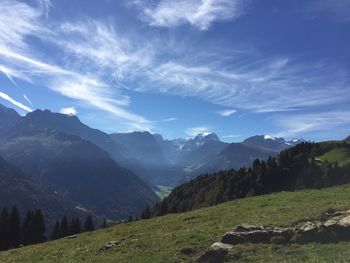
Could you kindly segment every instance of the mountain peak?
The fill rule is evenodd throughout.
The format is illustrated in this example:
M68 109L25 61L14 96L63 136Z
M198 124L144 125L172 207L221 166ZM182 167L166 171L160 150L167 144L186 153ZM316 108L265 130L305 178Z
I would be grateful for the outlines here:
M14 109L10 108L9 108L5 106L0 103L0 113L6 113L4 112L9 113L15 114L19 116L19 115Z
M220 140L217 134L213 133L211 133L205 136L205 138L212 140L219 141L220 141Z
M306 142L306 140L302 138L295 138L287 142L294 146L294 145L298 145L297 144Z
M28 113L25 117L25 120L31 122L37 126L43 128L48 128L61 130L57 128L62 125L65 126L70 126L70 127L74 126L78 127L79 126L86 126L81 123L81 122L77 116L53 112L47 109L43 110L38 109Z
M279 138L269 135L264 135L264 139L267 140L278 140Z
M214 133L201 133L199 134L192 140L196 141L200 141L204 140L207 141L209 140L220 141L219 137Z
M18 119L20 118L20 116L14 109L8 108L1 104L0 105L0 127L3 126L5 126L12 123Z

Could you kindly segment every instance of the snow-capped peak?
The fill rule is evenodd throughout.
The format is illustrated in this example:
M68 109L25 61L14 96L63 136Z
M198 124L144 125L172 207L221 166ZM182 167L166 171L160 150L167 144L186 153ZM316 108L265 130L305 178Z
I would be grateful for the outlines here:
M264 135L264 139L267 140L268 139L272 140L276 140L279 138L269 135Z

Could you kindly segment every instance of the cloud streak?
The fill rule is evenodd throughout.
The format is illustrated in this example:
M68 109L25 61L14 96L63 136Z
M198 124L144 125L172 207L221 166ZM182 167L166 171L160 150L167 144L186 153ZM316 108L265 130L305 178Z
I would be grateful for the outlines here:
M12 104L17 107L25 111L29 112L34 111L31 108L14 99L7 94L0 91L0 98L1 98Z
M281 132L274 136L281 137L293 137L314 132L319 132L330 131L334 134L340 129L344 129L349 130L350 124L350 111L346 110L336 110L334 111L318 112L303 114L294 114L287 117L283 116L274 116L268 120L271 121L277 125L283 131Z
M199 127L193 127L189 128L186 130L186 134L187 134L192 137L194 137L198 135L199 134L207 135L211 133L210 128L208 127L201 126Z
M108 112L118 118L150 126L150 122L144 118L125 109L129 104L129 98L114 89L114 85L112 81L107 82L101 79L108 79L103 72L107 69L108 74L117 76L121 75L123 63L127 60L129 65L133 58L123 54L113 33L113 29L108 28L101 24L92 22L86 25L73 25L68 23L52 25L48 27L44 26L44 20L50 6L50 1L39 1L38 8L20 2L4 0L0 8L0 51L0 58L3 63L11 67L11 73L6 66L0 70L14 83L11 75L38 84L43 85L69 98L81 101L88 105ZM52 45L56 45L59 51L70 55L71 61L58 63L47 62L39 57L44 56L27 43L27 37L34 37ZM118 68L118 72L114 70Z
M156 93L198 98L204 101L216 104L227 109L217 112L221 116L227 117L241 110L257 113L290 112L345 103L350 100L348 89L350 83L349 72L325 62L311 62L299 61L287 56L263 57L254 49L240 52L217 50L206 47L191 48L187 42L183 47L176 43L172 45L162 38L146 40L141 36L121 34L109 21L95 20L91 18L72 21L48 21L50 2L46 0L38 1L37 7L16 1L2 0L0 8L0 55L1 71L12 81L19 79L45 86L66 97L83 103L95 109L102 110L121 120L128 128L152 130L154 122L129 110L131 99L124 94L126 90L149 93ZM201 0L175 1L165 0L148 2L138 0L136 5L143 10L144 18L150 25L160 27L171 27L188 24L206 31L216 22L237 19L245 10L242 0ZM57 56L48 56L44 49L37 48L31 44L33 39L55 50ZM174 121L173 117L162 121ZM186 46L186 56L177 54L184 54ZM192 130L187 132L193 134Z
M216 22L234 20L241 16L244 12L245 6L247 5L247 1L237 0L181 0L177 1L167 0L161 0L156 2L148 1L135 1L136 5L141 8L142 12L141 18L151 26L160 27L175 27L184 24L189 24L201 30L208 30L213 23Z
M226 110L222 110L217 112L217 114L221 115L219 116L227 117L232 115L236 113L238 111L234 109L228 109Z
M33 106L33 105L30 99L28 98L26 94L23 94L24 99L32 106Z
M174 117L170 117L170 118L163 119L162 122L170 122L178 120L178 119Z

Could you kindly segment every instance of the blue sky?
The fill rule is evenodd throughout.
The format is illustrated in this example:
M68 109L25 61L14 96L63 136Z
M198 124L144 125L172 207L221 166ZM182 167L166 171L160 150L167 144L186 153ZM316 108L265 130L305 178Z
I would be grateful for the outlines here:
M215 132L225 141L238 141L256 134L268 134L287 138L302 137L312 140L342 139L350 134L350 0L269 0L265 1L251 0L135 0L131 1L55 0L0 0L0 103L14 108L23 115L36 108L77 115L84 123L107 132L123 132L142 130L160 133L166 138L191 137L200 132Z

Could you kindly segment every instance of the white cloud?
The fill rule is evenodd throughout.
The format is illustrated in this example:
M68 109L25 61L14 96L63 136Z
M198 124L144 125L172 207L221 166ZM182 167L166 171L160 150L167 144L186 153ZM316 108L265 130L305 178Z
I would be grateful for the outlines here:
M44 20L51 2L45 0L37 8L18 1L1 0L0 13L0 62L5 70L1 70L12 81L19 79L45 86L68 98L82 102L86 105L110 113L116 118L124 120L130 129L134 128L145 130L152 128L152 122L128 109L130 98L124 95L126 89L141 92L152 92L194 97L225 107L228 111L221 111L221 115L228 116L232 107L253 112L271 112L300 110L344 103L350 100L348 89L350 81L349 72L325 63L307 63L287 57L261 57L253 50L246 52L219 51L197 46L193 48L186 42L183 48L175 39L173 46L168 40L158 39L145 40L143 36L122 34L107 21L98 21L91 19L63 22ZM144 1L137 1L149 11L148 21L166 26L189 23L201 29L208 29L213 22L237 18L242 10L240 6L241 1L183 1L170 1L164 0L150 6ZM39 39L43 45L47 44L57 52L57 56L47 56L44 50L31 45L29 39ZM185 11L181 14L181 8L189 4L191 12ZM172 13L174 18L167 18L168 12ZM223 15L224 9L233 13ZM169 6L175 8L170 11Z
M166 122L170 122L178 120L178 119L174 117L171 117L169 118L164 119L161 121Z
M146 76L142 78L142 82L138 83L137 91L155 91L177 95L197 97L218 105L229 107L233 105L237 108L257 112L291 111L301 109L334 104L348 101L350 97L347 86L350 81L349 74L331 65L298 63L285 58L267 59L243 66L231 66L229 71L222 65L206 65L196 66L173 62L168 62L161 64L146 72ZM145 83L145 78L150 81Z
M0 7L0 62L6 65L0 69L14 83L12 76L28 81L45 86L69 98L81 101L90 106L109 112L118 118L133 122L151 125L146 119L125 109L129 104L129 98L123 95L115 85L111 76L118 78L125 72L124 64L131 65L136 61L141 61L134 51L130 56L122 49L127 45L114 34L113 29L94 21L84 24L72 24L66 23L62 25L53 23L48 23L44 19L52 2L45 0L38 1L38 8L20 2L3 0ZM67 54L68 61L59 61L62 63L47 62L46 56L27 43L27 37L40 38L42 42L57 46L58 50Z
M202 30L207 30L213 22L222 21L234 20L243 14L246 5L249 1L235 0L180 0L176 1L170 0L161 0L156 3L148 1L136 1L136 4L142 8L143 14L141 18L147 22L152 26L163 27L172 27L187 23L192 25Z
M61 108L59 112L62 114L69 115L77 115L78 113L75 108L76 107L67 107L65 108Z
M228 134L230 135L225 135L221 137L224 139L237 138L242 137L242 135L234 134Z
M30 99L28 98L26 94L23 94L24 99L32 106L33 106L33 105Z
M210 128L206 127L191 127L193 128L189 128L186 130L186 134L188 134L188 135L193 137L199 134L207 135L211 133Z
M226 117L230 116L236 113L238 111L234 109L228 109L226 110L222 110L217 112L217 114L222 115L220 116Z
M2 72L12 83L13 84L16 86L17 86L16 82L13 80L12 75L15 74L11 72L11 70L6 67L2 65L0 65L0 72Z
M269 119L271 121L279 127L283 131L274 136L281 137L297 137L313 132L320 132L329 131L333 134L337 132L337 130L342 129L350 130L350 111L340 111L335 111L319 112L304 114L300 113L291 115L287 117L285 116L276 116Z
M42 32L41 28L38 24L38 19L41 15L40 10L35 9L24 3L16 1L2 0L0 7L0 46L7 45L11 45L16 48L20 48L23 49L27 47L24 39L27 35Z
M1 98L18 107L28 112L34 111L29 107L27 106L18 101L17 101L8 95L0 91L0 98Z

